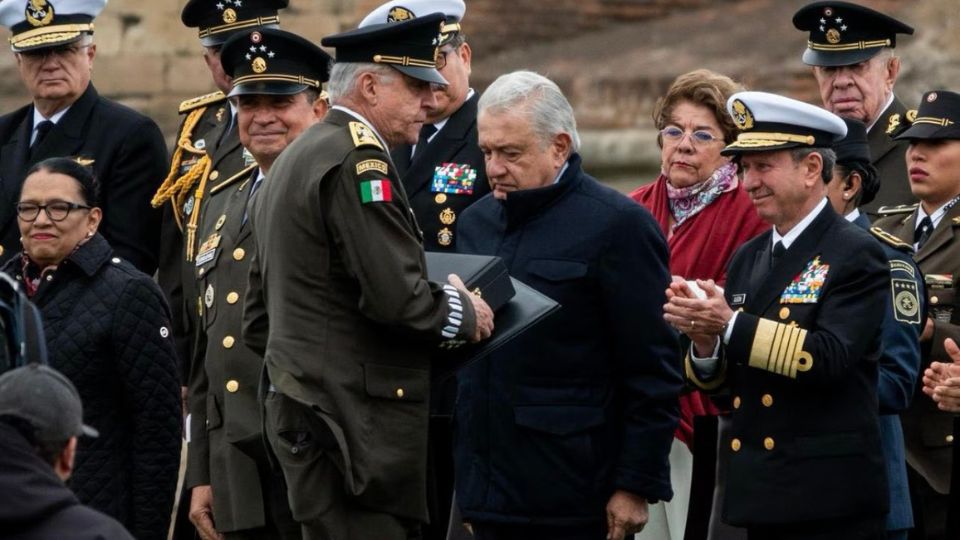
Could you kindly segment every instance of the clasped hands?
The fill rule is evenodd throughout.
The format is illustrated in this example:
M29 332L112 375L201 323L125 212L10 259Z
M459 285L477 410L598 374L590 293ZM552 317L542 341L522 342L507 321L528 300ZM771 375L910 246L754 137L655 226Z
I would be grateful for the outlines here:
M712 356L718 336L722 338L723 331L734 313L727 303L720 288L713 280L696 280L696 284L703 293L703 297L697 295L682 277L673 276L672 281L666 292L667 303L663 307L665 321L688 336L693 341L698 356Z
M923 374L923 392L934 400L940 410L956 413L960 413L960 349L953 339L947 338L944 344L947 353L953 362L949 363L933 361Z

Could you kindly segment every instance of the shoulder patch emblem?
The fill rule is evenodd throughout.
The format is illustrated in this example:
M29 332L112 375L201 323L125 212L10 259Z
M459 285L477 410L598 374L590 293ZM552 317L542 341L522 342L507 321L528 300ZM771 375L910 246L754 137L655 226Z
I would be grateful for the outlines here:
M370 145L384 150L376 136L368 126L360 122L350 121L349 126L350 132L354 143L356 147Z
M360 187L361 202L364 204L379 202L390 202L393 200L391 183L389 179L383 178L383 179L361 182Z
M914 279L896 278L891 278L891 291L893 302L893 309L896 320L900 322L919 325L921 322L920 305L921 306L918 296L918 288ZM902 275L905 270L896 264L901 261L891 261L891 273ZM911 267L909 276L914 273Z
M388 166L386 162L376 159L371 159L362 161L356 164L356 174L360 175L368 171L377 171L385 175L388 174Z
M226 99L226 96L220 91L219 91L182 101L179 107L179 113L184 113L201 107L210 105Z
M912 254L913 250L912 246L897 237L878 227L871 227L870 232L883 243L895 248Z

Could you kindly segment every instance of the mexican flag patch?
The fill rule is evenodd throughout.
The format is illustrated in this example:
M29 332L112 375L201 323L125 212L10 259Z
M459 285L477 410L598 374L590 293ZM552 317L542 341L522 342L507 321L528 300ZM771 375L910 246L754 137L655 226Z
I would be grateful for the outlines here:
M388 179L381 179L379 180L365 181L360 184L361 202L365 204L375 202L388 202L392 201L392 193L391 184Z

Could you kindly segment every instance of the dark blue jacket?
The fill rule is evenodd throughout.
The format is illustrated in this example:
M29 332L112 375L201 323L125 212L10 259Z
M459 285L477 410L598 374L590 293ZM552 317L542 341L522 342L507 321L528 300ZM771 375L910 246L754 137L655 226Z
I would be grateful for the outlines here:
M490 356L461 370L455 420L455 453L457 498L465 520L476 522L519 522L561 525L605 520L604 507L614 490L623 489L655 501L671 499L668 453L678 420L678 396L681 384L677 337L661 316L669 279L668 250L661 231L647 210L583 173L579 156L574 155L558 184L510 193L505 202L488 195L466 210L459 225L459 252L502 256L511 275L558 301L562 307L557 313Z

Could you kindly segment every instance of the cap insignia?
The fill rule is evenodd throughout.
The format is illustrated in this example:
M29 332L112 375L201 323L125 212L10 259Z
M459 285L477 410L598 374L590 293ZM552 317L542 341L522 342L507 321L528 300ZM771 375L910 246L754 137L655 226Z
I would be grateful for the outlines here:
M29 0L25 10L26 19L31 25L36 27L45 26L51 23L55 13L53 5L46 0Z
M250 38L251 42L255 44L259 44L262 40L262 35L259 31L255 31L251 33Z
M260 74L267 70L267 63L263 58L259 56L253 59L251 67L254 73Z
M908 122L913 123L916 119L918 112L919 111L911 109L906 112L905 117L905 118Z
M740 130L745 130L751 129L754 125L754 119L752 114L748 107L740 100L738 99L733 102L732 106L734 114L732 115L734 122Z
M249 51L245 56L246 59L252 61L251 67L254 72L258 74L263 73L267 68L267 63L264 55L268 58L272 59L276 56L275 52L270 50L266 45L262 44L260 46L255 45L249 46Z
M886 129L885 133L889 135L894 133L900 125L900 113L894 113L889 117L887 129Z
M826 17L830 17L833 15L833 11L832 8L828 7L826 7L823 12Z
M387 22L401 22L413 19L415 18L415 14L408 9L401 6L396 6L391 9L388 13Z
M937 97L938 97L936 92L932 92L927 96L926 101L930 103L936 101Z

